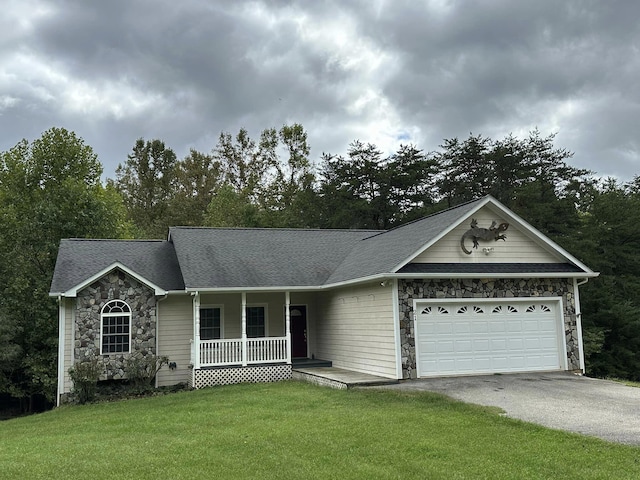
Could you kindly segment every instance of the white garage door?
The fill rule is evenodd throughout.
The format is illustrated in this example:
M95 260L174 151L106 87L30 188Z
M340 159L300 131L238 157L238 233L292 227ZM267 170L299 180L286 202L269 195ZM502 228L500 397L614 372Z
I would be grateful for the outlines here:
M560 341L560 319L557 301L538 302L534 301L494 301L490 302L460 303L416 303L416 348L418 375L422 377L449 375L556 370L565 369L561 352L565 351Z

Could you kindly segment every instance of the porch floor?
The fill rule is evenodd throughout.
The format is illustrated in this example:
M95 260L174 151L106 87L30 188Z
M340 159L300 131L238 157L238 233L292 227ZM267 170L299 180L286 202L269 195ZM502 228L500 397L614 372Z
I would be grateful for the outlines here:
M292 365L293 369L302 368L309 368L328 367L332 367L332 362L324 360L312 358L292 358Z
M293 371L293 378L299 380L340 389L344 389L362 386L397 384L398 380L369 374L352 371L335 367L315 367L307 368L294 366Z

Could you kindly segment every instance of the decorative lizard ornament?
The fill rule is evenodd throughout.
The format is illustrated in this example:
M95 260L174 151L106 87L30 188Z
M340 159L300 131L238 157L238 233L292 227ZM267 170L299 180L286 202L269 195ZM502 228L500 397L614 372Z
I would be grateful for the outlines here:
M500 233L508 230L509 224L505 222L498 224L494 220L489 228L482 228L477 226L477 219L472 219L471 224L471 228L463 234L460 243L461 248L465 254L470 255L472 252L465 247L465 241L467 238L471 238L473 242L473 248L478 249L478 240L483 240L487 241L494 240L494 241L501 240L505 241L507 237Z

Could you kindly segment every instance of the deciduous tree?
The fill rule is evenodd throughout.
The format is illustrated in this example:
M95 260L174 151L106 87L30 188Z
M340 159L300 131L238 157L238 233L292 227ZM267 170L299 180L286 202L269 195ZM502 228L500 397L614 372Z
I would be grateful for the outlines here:
M55 300L48 297L48 293L60 239L72 237L105 238L117 238L127 234L129 226L124 218L124 209L121 198L113 189L103 188L100 182L102 167L92 149L73 133L61 128L52 128L31 143L24 139L8 151L0 153L0 296L0 393L8 393L27 402L26 410L34 398L41 395L51 400L55 392L57 343L57 310Z
M173 224L173 220L170 216L170 205L176 192L176 167L177 157L171 148L166 147L164 142L158 139L149 141L139 138L136 142L131 153L124 165L120 164L116 170L116 179L113 184L123 198L130 219L139 230L142 237L161 238L166 238L169 226Z

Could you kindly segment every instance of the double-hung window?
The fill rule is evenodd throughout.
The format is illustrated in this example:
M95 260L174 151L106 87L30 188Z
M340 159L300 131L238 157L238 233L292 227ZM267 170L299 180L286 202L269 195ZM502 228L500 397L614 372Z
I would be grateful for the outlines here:
M200 310L200 340L208 340L221 339L222 335L221 318L222 316L220 307L202 307Z
M101 312L101 354L120 353L126 353L130 352L131 328L131 310L126 302L119 300L112 300L104 305Z
M266 321L265 306L246 306L246 332L248 338L266 337Z

